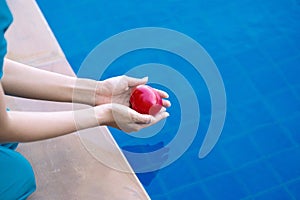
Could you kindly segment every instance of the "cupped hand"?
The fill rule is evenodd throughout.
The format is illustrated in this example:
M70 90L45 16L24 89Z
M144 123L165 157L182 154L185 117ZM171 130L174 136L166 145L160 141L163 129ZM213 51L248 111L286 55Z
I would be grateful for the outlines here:
M136 132L142 129L150 126L156 123L169 116L169 113L167 113L165 108L163 107L160 112L155 115L155 116L143 114L141 114L135 111L127 106L119 104L113 103L109 104L105 104L98 106L95 107L95 113L100 125L104 125L113 127L121 130L127 133Z
M123 75L124 76L119 76L107 79L103 81L98 82L96 90L96 105L100 105L110 103L122 104L128 107L129 105L129 101L131 92L136 86L146 84L148 81L148 77L143 78L141 79L130 77ZM164 98L168 98L169 96L166 92L159 90L157 90L157 91L163 99L163 106L166 107L170 107L171 104L170 101L164 99Z

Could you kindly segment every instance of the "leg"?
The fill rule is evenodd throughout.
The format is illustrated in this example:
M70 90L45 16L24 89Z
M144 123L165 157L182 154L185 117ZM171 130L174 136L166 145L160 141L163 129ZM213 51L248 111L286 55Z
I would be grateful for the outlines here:
M0 199L13 200L17 199L22 200L26 199L28 196L34 192L36 187L34 174L32 168L30 164L20 153L16 152L11 149L4 146L0 145L0 178L1 176L0 183Z

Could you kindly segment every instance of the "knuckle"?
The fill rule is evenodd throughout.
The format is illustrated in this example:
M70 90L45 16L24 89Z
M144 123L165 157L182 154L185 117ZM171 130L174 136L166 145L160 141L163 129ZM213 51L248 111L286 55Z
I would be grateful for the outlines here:
M133 115L132 118L133 121L136 122L141 122L142 121L140 116L136 115Z

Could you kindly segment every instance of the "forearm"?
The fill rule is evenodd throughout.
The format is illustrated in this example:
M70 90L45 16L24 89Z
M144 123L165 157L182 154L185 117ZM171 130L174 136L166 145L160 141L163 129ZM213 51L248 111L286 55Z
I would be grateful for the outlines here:
M97 82L92 80L80 79L73 77L63 75L34 68L20 63L5 59L4 64L4 75L2 81L2 83L5 93L9 95L35 99L54 101L65 102L70 102L83 103L93 105L93 95ZM75 96L73 95L75 90Z
M41 140L48 139L68 134L73 132L77 130L98 126L98 122L95 117L93 108L77 111L55 112L14 112L12 111L7 113L8 117L5 124L0 131L0 142L29 142ZM86 115L85 117L75 118L80 115Z
M26 142L52 138L71 133L77 130L94 127L102 124L103 118L107 114L103 113L106 109L100 108L98 110L98 115L95 115L94 107L92 107L85 109L73 111L57 112L19 112L11 111L7 112L6 107L4 95L2 88L2 80L0 83L0 143L7 142Z

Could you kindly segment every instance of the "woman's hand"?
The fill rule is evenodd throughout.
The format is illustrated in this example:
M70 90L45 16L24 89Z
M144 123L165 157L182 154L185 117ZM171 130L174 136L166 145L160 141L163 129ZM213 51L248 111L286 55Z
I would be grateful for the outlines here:
M141 114L131 109L127 106L119 104L111 103L113 104L105 104L98 106L95 107L95 113L100 125L104 125L113 127L121 130L128 133L132 132L136 132L142 129L152 125L169 116L169 113L167 113L165 108L163 107L159 113L154 116L149 115Z
M148 80L147 76L146 78L140 79L130 77L123 75L125 76L121 76L110 78L100 82L98 82L96 90L96 95L95 102L96 100L96 105L100 105L110 103L122 104L128 107L129 105L129 101L131 92L133 88L139 85L146 84ZM168 94L166 92L159 90L157 90L161 97L164 98L168 98ZM163 100L163 106L166 107L170 107L171 103L167 100Z

